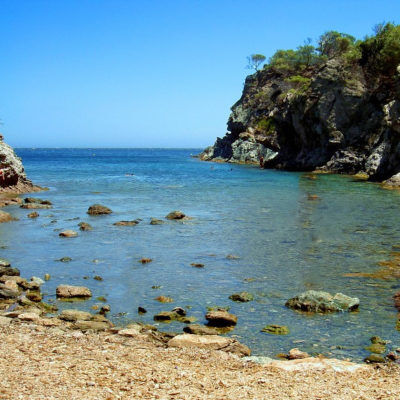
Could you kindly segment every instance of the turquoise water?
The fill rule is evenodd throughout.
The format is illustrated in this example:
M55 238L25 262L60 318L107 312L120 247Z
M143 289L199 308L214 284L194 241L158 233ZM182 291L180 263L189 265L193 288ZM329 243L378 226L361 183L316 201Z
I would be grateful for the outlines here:
M393 244L400 244L399 193L380 189L378 185L356 181L348 177L321 174L310 180L307 174L264 170L255 167L201 162L189 156L198 153L200 149L178 150L102 149L18 149L30 178L37 184L49 187L49 191L34 195L54 202L53 210L39 210L40 217L33 221L25 216L31 211L12 206L7 210L19 218L19 222L0 225L1 257L7 257L27 277L51 274L52 279L44 284L45 300L55 301L61 309L74 307L88 310L99 302L97 296L105 296L111 307L110 317L116 325L134 320L151 323L154 314L177 306L190 307L189 313L203 323L208 306L228 306L238 317L238 325L230 334L252 348L253 354L271 356L297 346L306 351L344 358L362 359L369 353L363 349L374 334L392 341L391 347L400 346L400 333L395 330L397 315L391 297L400 287L399 280L391 277L385 280L368 277L344 277L346 273L379 271L378 261L389 259ZM307 289L324 290L360 298L360 312L309 316L287 309L284 305L287 299ZM71 304L59 303L55 298L55 287L61 283L89 286L93 292L92 300ZM158 226L149 225L150 217L162 218L175 208L194 218L183 223L174 221ZM92 232L79 232L79 238L65 239L57 237L60 229L76 229L79 221L87 221L94 227ZM270 323L289 326L290 335L274 337L259 330ZM92 203L105 204L115 212L109 216L91 217L85 213ZM230 294L244 290L253 293L255 300L248 303L235 303L228 299ZM115 221L140 218L142 222L133 228L112 226ZM158 324L161 330L182 331L182 323ZM171 296L175 303L161 304L153 299L160 295ZM73 258L68 264L54 261L64 255ZM137 313L137 306L145 307L149 312L141 317ZM143 265L138 262L143 257L153 258L153 263ZM205 263L204 269L190 267L193 262ZM239 260L226 260L228 253L240 256ZM319 195L319 200L308 200L308 194ZM93 280L94 275L102 275L103 281Z

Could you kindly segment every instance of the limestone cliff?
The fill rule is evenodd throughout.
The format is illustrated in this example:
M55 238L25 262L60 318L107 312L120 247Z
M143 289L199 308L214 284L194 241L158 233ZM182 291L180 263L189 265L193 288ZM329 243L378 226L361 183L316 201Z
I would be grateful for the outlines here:
M10 146L3 141L1 136L0 141L0 192L21 193L40 190L40 188L33 185L31 181L27 177L21 160Z
M366 173L371 180L381 181L387 179L400 172L400 70L391 75L378 75L361 62L345 63L340 57L330 59L316 66L305 69L298 75L289 74L271 68L265 69L247 77L241 98L233 107L228 122L228 132L222 139L218 138L213 146L207 148L200 155L201 160L222 160L230 162L258 163L262 155L264 167L291 170L313 170L318 169L339 173Z

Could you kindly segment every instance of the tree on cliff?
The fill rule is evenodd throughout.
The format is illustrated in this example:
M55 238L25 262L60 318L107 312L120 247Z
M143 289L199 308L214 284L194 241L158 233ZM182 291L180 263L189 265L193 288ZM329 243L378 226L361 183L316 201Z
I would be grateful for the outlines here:
M253 54L247 57L248 64L247 67L249 69L253 69L257 72L258 71L260 66L265 62L266 58L264 55L260 54Z

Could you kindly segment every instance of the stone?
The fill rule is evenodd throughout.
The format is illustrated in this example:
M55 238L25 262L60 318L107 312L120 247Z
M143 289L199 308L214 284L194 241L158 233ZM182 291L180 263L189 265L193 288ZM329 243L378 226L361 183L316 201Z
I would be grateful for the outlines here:
M217 329L203 325L197 324L189 324L182 329L186 333L198 335L218 335L219 333Z
M18 220L15 218L10 214L4 211L0 210L0 223L3 223Z
M138 220L133 220L131 221L119 221L114 223L113 225L118 226L134 226L140 223L139 222Z
M44 280L47 281L49 281L51 278L50 274L46 273L44 276Z
M18 297L19 295L19 294L18 290L13 290L9 288L4 284L0 284L0 299L14 299Z
M138 308L138 312L139 314L143 314L147 313L147 310L143 307L139 306Z
M159 296L154 299L158 301L161 303L172 303L174 300L172 298L165 296Z
M71 326L75 329L78 329L84 331L104 331L110 328L111 327L110 323L98 321L77 321Z
M32 313L26 312L28 313L22 313L18 315L18 319L22 321L28 321L30 322L37 321L41 318L36 313Z
M180 334L168 341L168 347L187 348L200 348L210 350L220 350L238 355L239 356L249 356L251 353L250 349L246 346L240 343L236 340L231 338L223 337L216 335L200 335L184 334Z
M386 347L384 344L378 343L373 343L365 348L366 350L376 354L381 354L385 353L386 349Z
M333 296L327 292L310 290L288 300L285 305L290 308L301 311L310 312L317 312L324 313L346 311L353 311L358 309L359 305L359 298L352 298L341 293L338 293Z
M310 356L308 353L301 351L297 348L294 348L289 351L288 358L289 360L293 360L302 359L310 357Z
M92 278L95 280L99 281L103 281L103 278L101 276L97 275L96 275Z
M165 322L169 322L175 320L180 316L174 312L170 311L163 311L159 313L155 315L154 315L153 319L156 321Z
M205 317L208 321L208 326L220 327L233 326L237 324L237 317L234 315L223 309L216 309L218 310L213 310L208 312Z
M110 305L103 305L100 309L99 314L104 315L109 312L111 311L111 309Z
M19 276L20 274L20 273L19 269L8 266L9 267L4 267L0 266L0 276L5 276L3 275L12 276Z
M44 280L41 279L41 278L33 276L33 277L30 278L30 281L37 284L39 287L43 284L45 283Z
M67 230L60 232L59 235L61 237L71 238L79 236L77 235L79 234L75 231L71 230Z
M105 215L113 213L111 212L113 211L109 208L105 206L99 204L95 204L91 206L88 209L87 213L90 215L96 216L99 215Z
M150 224L153 225L160 225L166 223L162 220L154 218L151 218Z
M72 261L72 258L68 257L63 257L58 260L55 261L65 262L64 263Z
M72 309L65 309L67 310L63 310L59 316L59 319L66 321L74 322L78 320L84 321L88 321L92 319L92 314L83 311Z
M229 296L229 300L230 299L236 302L248 302L254 300L254 299L253 295L249 293L244 291L245 292L236 293Z
M376 354L372 354L368 356L363 360L367 363L385 363L385 358L383 356Z
M30 300L34 302L41 302L42 300L42 294L37 290L28 290L25 295Z
M126 337L135 337L139 335L141 331L140 327L139 329L128 328L130 329L123 329L119 331L118 330L118 335Z
M11 264L7 259L1 258L0 259L0 268L7 268L11 266Z
M145 264L149 263L153 261L151 258L141 258L139 261L140 263Z
M179 211L173 211L169 213L165 218L171 220L181 220L185 218L186 216L183 212Z
M204 266L204 264L200 263L191 263L190 265L197 268L203 268Z
M28 214L27 217L33 219L39 217L39 213L35 212L32 212Z
M4 317L5 316L0 316L0 326L6 326L10 324L12 320L12 318Z
M236 255L230 254L229 253L226 257L227 259L232 260L236 260L240 259L240 257Z
M27 209L50 209L53 207L50 205L45 204L31 203L25 203L21 205L20 208Z
M289 334L290 331L289 331L288 327L279 325L272 324L264 327L261 331L262 332L263 332L276 335L285 335Z
M80 230L83 231L91 231L93 229L91 225L88 223L84 222L80 222L78 225Z
M89 288L81 286L63 285L59 285L56 290L56 293L57 297L62 298L88 298L92 296L92 294Z
M16 281L14 280L7 280L4 282L4 286L9 289L14 291L18 291L18 285Z

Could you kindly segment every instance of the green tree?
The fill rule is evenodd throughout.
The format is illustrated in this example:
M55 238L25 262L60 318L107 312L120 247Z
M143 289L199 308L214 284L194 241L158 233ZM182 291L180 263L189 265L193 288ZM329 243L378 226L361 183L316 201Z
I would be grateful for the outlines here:
M266 58L264 55L260 54L253 54L247 57L248 64L247 67L249 69L253 69L257 72L258 71L260 66L265 62Z
M353 36L344 33L340 33L336 31L329 31L320 36L317 49L321 55L328 58L332 58L342 54L349 50L354 44L356 40Z

